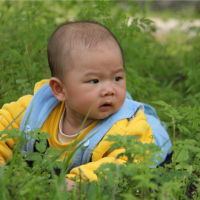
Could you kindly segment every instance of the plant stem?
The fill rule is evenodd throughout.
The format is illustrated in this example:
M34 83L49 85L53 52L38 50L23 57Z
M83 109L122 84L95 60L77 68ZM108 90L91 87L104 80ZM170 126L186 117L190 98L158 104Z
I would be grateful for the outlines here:
M141 200L144 200L144 186L142 186L141 189Z
M175 147L175 119L172 115L172 121L173 131L173 135L172 146ZM176 161L175 152L175 148L173 148L173 161L172 159L173 166L174 171L175 169Z
M119 166L116 162L116 167L115 180L115 184L113 189L112 196L111 200L114 200L116 195L117 190L119 182Z

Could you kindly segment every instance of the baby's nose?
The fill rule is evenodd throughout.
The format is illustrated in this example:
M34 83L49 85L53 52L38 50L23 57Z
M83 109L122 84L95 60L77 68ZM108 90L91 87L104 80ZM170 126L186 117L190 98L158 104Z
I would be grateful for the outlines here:
M111 94L111 96L115 95L115 92L112 86L112 84L106 84L102 90L101 92L101 96L110 96Z

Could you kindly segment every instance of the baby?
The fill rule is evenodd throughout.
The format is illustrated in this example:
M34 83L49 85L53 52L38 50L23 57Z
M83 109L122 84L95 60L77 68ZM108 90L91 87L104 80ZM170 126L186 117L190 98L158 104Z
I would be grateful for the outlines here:
M89 115L84 124L83 129L87 127L98 119L104 119L117 111L124 103L126 95L126 82L124 68L123 58L121 49L114 35L104 27L94 23L82 22L80 23L70 23L62 26L55 31L51 37L48 46L48 58L53 78L50 79L49 84L54 95L59 101L65 102L65 108L66 110L63 117L63 133L67 135L72 135L77 134L85 117L91 107Z
M74 183L71 179L77 175L83 178L87 177L91 181L98 178L94 172L101 164L115 162L122 164L127 161L125 157L116 160L117 155L125 151L123 149L109 150L112 143L105 139L110 135L118 134L123 135L135 135L139 136L139 140L145 143L153 142L163 150L162 156L164 161L171 148L171 143L168 135L158 119L146 113L142 104L131 100L126 99L126 79L125 75L123 54L122 49L116 38L106 27L94 22L72 22L63 24L54 31L48 43L48 59L52 77L50 80L44 80L36 84L34 92L34 96L30 95L23 96L16 102L9 104L5 104L0 111L0 132L26 108L26 111L21 114L12 124L10 128L18 128L25 133L25 137L29 139L28 132L36 128L41 128L41 132L47 132L52 136L48 140L48 146L53 146L58 149L66 149L75 139L78 143L77 146L82 147L74 154L69 173L65 176L68 183L68 189L71 189ZM8 138L6 142L0 142L0 164L5 163L12 155L12 147L14 140ZM27 144L24 150L33 152L35 142L32 138ZM63 157L68 155L71 152L67 152Z

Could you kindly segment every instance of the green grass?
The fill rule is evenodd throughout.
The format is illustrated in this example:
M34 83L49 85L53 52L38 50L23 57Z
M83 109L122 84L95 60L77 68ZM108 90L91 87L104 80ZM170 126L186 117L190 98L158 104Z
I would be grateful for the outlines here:
M138 151L134 148L137 144L141 148L137 155L146 158L139 164L135 164L134 160L138 158L132 156L129 151L124 152L132 161L125 166L118 166L111 164L101 167L97 172L100 181L90 183L86 180L82 183L77 183L78 190L60 192L60 188L64 184L64 176L58 178L52 169L59 166L64 174L67 163L57 162L57 156L63 153L50 148L47 154L54 156L41 159L42 152L31 156L37 158L32 169L28 167L23 157L23 153L19 154L15 151L14 156L5 167L0 168L0 199L102 199L187 199L186 193L189 192L193 199L198 199L199 189L192 194L189 189L195 185L199 186L200 164L199 160L200 144L199 128L200 120L200 110L199 106L200 88L199 76L200 62L199 56L200 48L200 40L199 29L194 30L197 34L191 38L188 33L177 30L165 35L162 43L153 36L154 31L149 20L142 19L151 16L160 16L164 18L174 18L185 19L184 10L177 13L166 11L162 13L153 13L145 7L141 10L137 3L130 1L122 3L103 1L0 1L0 8L0 91L0 107L9 102L15 101L20 97L28 93L33 95L33 89L36 82L46 78L50 78L50 72L48 66L46 51L48 40L54 29L61 23L67 20L95 20L107 26L117 37L124 51L127 82L127 89L131 94L134 100L143 102L153 105L156 109L159 116L168 125L168 131L173 143L173 149L175 153L173 157L173 165L165 166L172 170L167 171L163 168L149 169L149 165L160 151L153 145L143 145L133 138L121 138L117 136L109 139L118 143L117 148L125 147L133 152ZM128 28L127 23L129 17L139 18L140 22L136 19ZM9 134L11 136L15 135L20 138L20 133L13 129ZM193 19L198 14L191 12L188 17ZM148 157L146 149L150 152L154 152L152 157ZM49 183L55 184L53 188Z

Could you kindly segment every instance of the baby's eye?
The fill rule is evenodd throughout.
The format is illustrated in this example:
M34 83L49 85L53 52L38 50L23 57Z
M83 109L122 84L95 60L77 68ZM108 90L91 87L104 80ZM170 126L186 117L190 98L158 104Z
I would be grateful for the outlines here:
M99 81L100 80L95 79L94 80L90 80L89 83L97 84Z
M118 82L121 78L122 79L121 77L117 77L113 79L115 80L114 81Z

